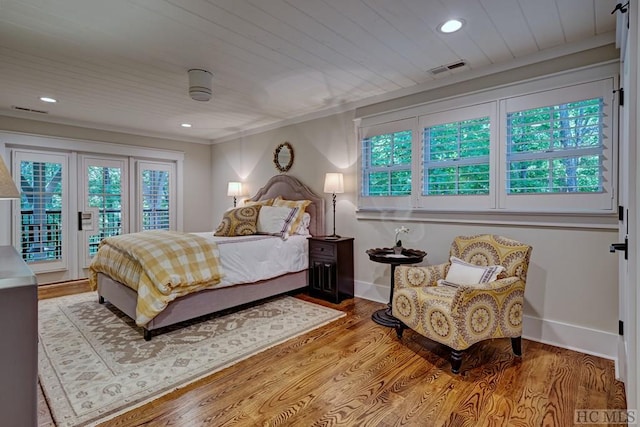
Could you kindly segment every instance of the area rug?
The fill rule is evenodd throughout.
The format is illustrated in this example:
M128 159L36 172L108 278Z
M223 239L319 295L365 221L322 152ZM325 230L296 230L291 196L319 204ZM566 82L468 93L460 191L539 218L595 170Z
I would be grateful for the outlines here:
M344 316L342 312L287 296L269 300L261 304L184 326L153 337L151 341L144 341L140 328L135 327L134 322L110 304L98 305L96 294L92 292L39 301L39 378L53 417L57 426L94 425L179 388L285 341Z

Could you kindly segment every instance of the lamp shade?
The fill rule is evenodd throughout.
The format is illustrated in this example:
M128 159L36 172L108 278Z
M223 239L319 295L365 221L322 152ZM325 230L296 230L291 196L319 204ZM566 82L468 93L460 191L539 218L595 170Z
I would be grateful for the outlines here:
M242 194L242 184L239 182L230 182L229 181L228 186L227 196L241 196Z
M324 188L324 193L334 193L332 194L340 193L344 193L343 174L341 173L326 173L325 177Z
M0 157L0 199L13 199L20 198L20 193L17 188L8 169L3 161Z

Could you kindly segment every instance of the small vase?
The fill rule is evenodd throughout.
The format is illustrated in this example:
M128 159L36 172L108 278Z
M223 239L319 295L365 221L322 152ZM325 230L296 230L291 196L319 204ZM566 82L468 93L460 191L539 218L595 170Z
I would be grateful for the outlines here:
M403 247L401 246L394 246L393 248L394 254L402 254Z

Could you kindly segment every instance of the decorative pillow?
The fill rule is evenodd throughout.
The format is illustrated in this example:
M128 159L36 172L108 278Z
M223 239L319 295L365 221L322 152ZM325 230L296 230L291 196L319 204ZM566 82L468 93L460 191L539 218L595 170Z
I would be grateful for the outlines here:
M297 230L299 225L302 221L304 213L306 208L312 202L309 200L286 200L281 198L281 196L277 196L273 202L273 206L282 206L292 208L298 208L298 212L292 224L291 230Z
M270 199L258 200L259 201L246 200L243 202L244 206L253 206L257 205L264 206L272 206L273 204L274 199L272 198L268 198Z
M258 205L254 206L247 206L226 211L223 216L222 220L214 233L215 236L225 236L227 237L249 235L257 233L257 223L260 211L263 206Z
M310 236L309 226L310 224L311 216L308 212L304 212L302 220L298 227L294 232L293 234L301 235L306 236Z
M298 208L281 207L271 206L262 206L258 217L257 228L259 233L280 236L284 241L288 238L292 228L292 224L298 212Z
M485 266L480 266L468 263L456 257L450 257L451 265L444 280L447 282L446 285L464 284L470 285L487 283L496 280L498 275L504 270L504 267L499 265Z

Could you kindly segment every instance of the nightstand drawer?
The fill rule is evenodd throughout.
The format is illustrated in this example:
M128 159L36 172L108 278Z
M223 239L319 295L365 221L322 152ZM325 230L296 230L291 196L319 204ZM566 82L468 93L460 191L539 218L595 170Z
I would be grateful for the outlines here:
M336 245L333 243L326 243L314 241L310 245L310 256L333 257L335 256L335 251Z

